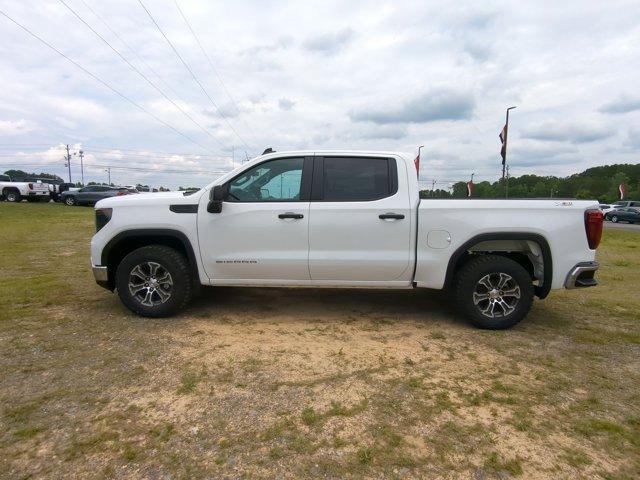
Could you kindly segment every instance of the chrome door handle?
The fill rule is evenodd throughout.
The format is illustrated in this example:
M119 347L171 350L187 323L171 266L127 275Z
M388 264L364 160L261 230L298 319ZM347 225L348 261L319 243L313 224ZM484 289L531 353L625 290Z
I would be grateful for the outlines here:
M391 213L384 213L386 214L381 214L380 213L379 218L384 220L389 219L393 219L400 220L405 218L405 215L401 214Z
M287 212L278 215L278 218L283 219L290 219L288 218L295 219L301 219L305 216L303 214L299 214L291 212Z

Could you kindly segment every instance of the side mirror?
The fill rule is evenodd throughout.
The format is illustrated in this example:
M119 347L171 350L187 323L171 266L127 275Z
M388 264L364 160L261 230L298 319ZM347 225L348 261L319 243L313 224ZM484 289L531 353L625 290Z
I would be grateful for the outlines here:
M210 213L220 213L222 210L223 201L226 194L226 186L222 185L216 185L210 192L210 199L206 210Z

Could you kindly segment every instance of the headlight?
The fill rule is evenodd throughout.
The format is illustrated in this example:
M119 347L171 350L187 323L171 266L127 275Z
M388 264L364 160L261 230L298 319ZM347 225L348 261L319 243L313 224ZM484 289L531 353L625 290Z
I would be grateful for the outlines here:
M112 208L100 208L95 210L95 214L96 232L97 232L101 229L108 223L111 218L112 214Z

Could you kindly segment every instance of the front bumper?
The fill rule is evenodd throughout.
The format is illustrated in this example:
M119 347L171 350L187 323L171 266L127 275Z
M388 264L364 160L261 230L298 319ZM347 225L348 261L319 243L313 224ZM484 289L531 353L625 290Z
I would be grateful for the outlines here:
M92 269L95 280L98 285L109 290L112 290L109 283L108 268L105 266L92 266Z
M598 283L594 276L599 267L598 263L594 261L589 262L582 262L575 265L569 272L565 281L565 288L569 289L582 288L596 286Z

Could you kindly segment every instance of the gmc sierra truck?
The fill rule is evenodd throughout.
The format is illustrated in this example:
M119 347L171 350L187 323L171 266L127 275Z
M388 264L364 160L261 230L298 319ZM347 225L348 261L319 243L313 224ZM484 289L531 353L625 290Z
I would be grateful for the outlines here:
M508 328L521 320L530 310L534 297L545 298L552 289L591 287L597 284L595 255L602 233L602 214L596 201L552 200L499 200L439 199L421 200L413 162L393 152L309 152L269 153L256 158L194 193L174 192L117 197L99 201L95 206L96 232L91 243L91 263L97 283L112 291L116 289L123 304L138 315L153 317L168 316L185 306L199 285L410 289L414 288L449 289L455 296L457 305L475 326L492 329Z
M10 177L4 175L0 179L0 198L2 198L9 202L21 202L23 198L30 202L38 201L47 202L50 200L49 185L45 183L37 182L18 182L12 181Z

